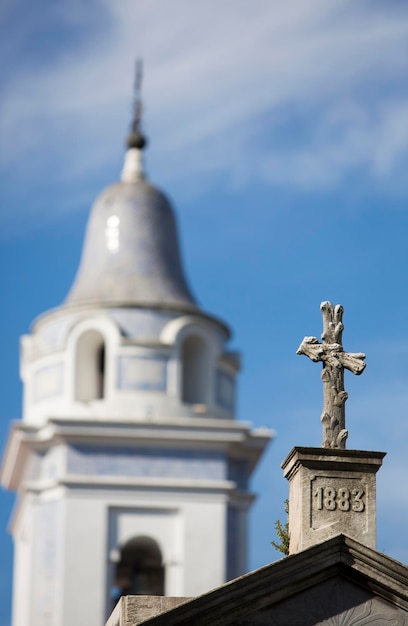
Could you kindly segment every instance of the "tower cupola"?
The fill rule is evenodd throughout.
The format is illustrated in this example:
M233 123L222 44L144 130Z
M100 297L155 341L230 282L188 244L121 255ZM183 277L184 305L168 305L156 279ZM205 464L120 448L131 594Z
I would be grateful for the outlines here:
M136 78L134 112L120 180L102 191L92 207L83 246L82 257L72 287L62 305L44 314L34 323L32 334L23 337L21 373L24 383L24 419L30 423L44 423L48 415L64 419L109 419L118 413L130 420L187 418L203 416L219 419L234 419L235 378L239 368L239 358L225 349L231 332L224 323L201 310L190 290L182 266L175 214L170 202L162 192L146 180L142 157L147 141L141 129L140 66Z
M66 301L66 305L123 306L161 308L192 311L197 308L184 274L180 253L175 216L170 202L162 192L147 182L143 165L143 151L147 143L141 129L141 98L140 93L141 69L138 63L136 75L134 112L120 181L103 190L93 205L84 243L81 262L73 285Z

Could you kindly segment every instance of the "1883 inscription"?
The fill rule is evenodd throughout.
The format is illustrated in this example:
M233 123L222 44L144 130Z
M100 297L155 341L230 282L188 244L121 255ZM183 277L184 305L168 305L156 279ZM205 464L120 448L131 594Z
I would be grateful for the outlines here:
M315 476L310 483L310 500L311 526L315 529L322 528L328 525L335 523L345 524L344 528L347 529L357 527L364 530L367 522L367 510L368 502L367 485L356 477Z
M332 511L337 509L343 511L352 511L360 513L365 510L365 504L364 497L365 493L363 489L353 488L355 489L350 489L344 486L337 489L332 486L328 486L324 487L320 486L315 489L313 493L314 503L314 507L318 510L327 510Z

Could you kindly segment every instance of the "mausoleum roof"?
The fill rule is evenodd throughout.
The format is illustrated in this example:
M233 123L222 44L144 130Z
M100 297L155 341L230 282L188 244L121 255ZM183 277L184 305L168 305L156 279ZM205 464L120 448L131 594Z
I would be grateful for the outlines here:
M406 625L408 616L408 568L402 564L341 534L308 549L268 565L227 583L203 595L193 598L178 598L173 608L159 607L161 598L150 596L122 596L106 626L114 626L119 623L128 626L145 624L151 626L186 626L192 624L196 626L261 626L269 624L280 626L333 626L339 624L369 624ZM135 620L136 615L143 614L143 608L146 618Z

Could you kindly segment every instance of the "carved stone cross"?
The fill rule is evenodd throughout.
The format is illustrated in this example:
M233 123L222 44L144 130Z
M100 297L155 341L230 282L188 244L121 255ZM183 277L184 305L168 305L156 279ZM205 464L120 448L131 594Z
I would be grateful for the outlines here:
M323 426L323 437L322 448L345 448L348 432L345 427L345 405L348 395L344 389L344 368L357 375L361 374L366 366L364 353L345 353L342 344L342 332L344 328L342 321L343 308L340 304L335 306L330 302L322 302L320 306L323 317L323 326L322 341L320 345L316 337L305 337L297 350L297 354L307 355L313 362L323 362L323 370L321 376L323 383L324 404L321 419Z

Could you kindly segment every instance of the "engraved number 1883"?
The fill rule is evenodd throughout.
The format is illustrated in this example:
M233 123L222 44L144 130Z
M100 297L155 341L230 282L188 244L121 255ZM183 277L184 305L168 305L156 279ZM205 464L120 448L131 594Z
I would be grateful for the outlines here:
M363 499L364 491L359 489L354 489L350 490L345 487L338 488L337 490L333 487L328 486L326 487L318 487L313 494L316 501L316 508L319 510L327 510L332 511L338 509L342 511L346 511L363 512L365 508L365 504Z

